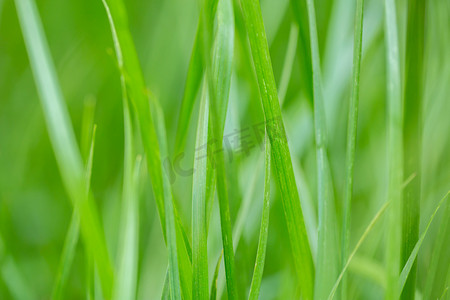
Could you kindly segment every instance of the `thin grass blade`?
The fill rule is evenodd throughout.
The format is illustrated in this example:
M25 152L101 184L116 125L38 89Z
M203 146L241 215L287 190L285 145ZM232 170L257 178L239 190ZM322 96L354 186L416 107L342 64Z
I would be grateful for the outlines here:
M279 102L277 92L266 35L263 22L259 0L240 0L241 5L250 42L254 65L255 66L265 119L265 125L270 141L272 153L272 160L278 184L281 194L285 216L287 224L291 246L298 277L298 282L301 288L304 299L313 299L314 269L311 253L307 236L294 175L292 164Z
M261 221L260 232L257 252L255 265L249 295L249 299L254 300L258 300L263 275L264 271L264 267L266 256L266 252L268 237L269 222L270 208L270 186L271 182L270 178L271 174L270 157L271 153L270 148L270 143L266 137L265 150L265 170L264 193L264 200Z
M56 74L42 26L35 3L31 0L15 0L16 7L31 65L43 109L49 135L64 185L75 208L80 213L80 219L81 231L89 253L93 254L100 276L104 295L109 299L113 284L114 272L109 257L105 239L99 218L91 196L87 196L85 192L86 179L84 175L84 170L79 148L78 148L68 112L58 83Z

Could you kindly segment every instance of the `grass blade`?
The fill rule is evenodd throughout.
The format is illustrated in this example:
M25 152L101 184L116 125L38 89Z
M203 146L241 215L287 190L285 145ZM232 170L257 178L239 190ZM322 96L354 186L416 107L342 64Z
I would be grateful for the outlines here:
M79 212L81 229L89 253L93 254L100 276L104 295L110 298L114 275L101 225L94 204L85 193L86 180L84 175L82 159L78 148L68 112L57 79L46 40L35 4L32 0L15 0L16 7L25 42L45 117L47 128L63 182L75 209Z
M327 129L326 124L322 85L320 57L315 10L313 0L307 0L307 5L310 35L313 84L314 112L314 119L316 150L318 185L318 248L314 295L314 299L324 299L329 294L337 275L338 260L337 255L336 234L335 230L336 226L336 219L334 206L333 191L330 170L327 154Z
M103 0L104 5L109 19L117 56L121 73L125 81L126 90L128 97L131 101L136 112L147 160L147 165L152 183L153 191L157 204L160 219L169 254L169 272L170 294L172 299L178 299L181 297L180 285L180 274L178 262L177 247L177 239L173 203L173 198L169 187L167 189L167 182L163 178L160 143L153 119L150 102L157 102L148 96L134 45L128 27L124 5L121 0L112 0L107 2ZM189 292L191 288L184 286L183 291L186 298L190 298ZM180 265L185 266L189 263L182 256ZM187 272L182 272L181 275L188 276ZM181 280L184 283L189 280Z
M193 177L192 212L192 228L193 276L192 287L194 299L206 299L209 297L208 284L208 270L206 217L207 210L206 206L208 185L207 170L208 159L202 158L196 158L194 165L195 172ZM209 120L207 91L206 86L203 90L197 131L196 150L208 144L208 118ZM209 149L205 149L206 154Z
M380 209L371 221L358 241L355 247L351 253L346 261L346 263L343 268L336 281L328 297L328 300L329 300L333 299L337 289L347 269L356 253L368 235L380 218L384 213L390 204L392 202L386 202Z
M266 252L268 236L269 221L270 207L270 183L271 185L270 176L271 176L270 171L270 144L266 137L265 150L265 171L264 194L264 201L261 220L260 232L257 252L256 259L253 276L250 289L249 299L256 300L260 297L259 296L260 288L264 270L264 265L266 257Z
M386 257L387 269L387 282L386 299L396 299L398 278L400 267L401 216L402 182L403 178L402 127L403 120L402 111L400 68L399 46L398 37L396 6L394 0L385 0L385 36L386 52L387 74L388 130L388 198L392 203L392 207L389 214L388 227L390 228L387 239Z
M278 186L281 192L285 216L288 227L289 236L296 270L303 297L306 299L312 299L313 295L314 269L311 253L307 236L291 161L284 125L282 119L280 106L278 99L277 91L270 58L270 55L263 23L259 0L242 0L240 1L248 34L259 87L266 124L265 124L268 134L272 151L272 160L276 175Z
M347 137L346 162L346 181L345 190L343 223L341 258L342 267L344 265L348 254L348 247L350 236L351 214L351 206L353 190L354 166L356 147L357 128L358 118L359 94L362 47L363 21L364 0L357 0L356 5L356 10L354 32L353 59L353 70L352 91L349 106ZM345 273L342 282L342 299L347 299L347 282Z
M60 262L58 268L56 279L53 288L51 299L57 300L62 298L62 294L66 285L75 254L76 246L78 242L80 226L79 213L74 209L66 238L64 244ZM90 188L93 161L95 138L97 125L93 124L91 141L85 170L86 182L86 194L88 195ZM90 127L84 126L83 135L90 136L85 131L91 131ZM90 118L82 124L93 122L93 113ZM85 109L90 109L85 106Z
M404 125L403 129L404 139L404 174L416 173L418 178L404 189L404 197L402 203L403 210L402 229L402 245L401 260L402 266L406 263L409 256L419 238L421 181L421 150L422 145L421 140L422 112L422 96L424 53L424 43L425 17L426 5L424 1L410 0L408 4L407 38L406 53L404 100ZM417 264L413 264L412 268L402 294L401 299L414 299L416 289L415 285L417 268Z
M397 299L402 295L406 283L410 273L412 269L415 264L416 257L430 226L433 220L439 209L450 193L450 190L439 202L435 210L431 216L426 227L424 231L421 235L413 249L405 265L404 266L399 278L398 285L398 292ZM408 294L403 294L405 296ZM414 293L412 297L414 298Z

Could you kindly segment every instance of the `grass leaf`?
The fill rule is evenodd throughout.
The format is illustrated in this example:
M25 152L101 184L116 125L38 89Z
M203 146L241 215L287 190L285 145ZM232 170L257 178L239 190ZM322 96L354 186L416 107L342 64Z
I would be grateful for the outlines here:
M64 185L74 206L80 215L81 231L89 253L93 254L100 276L104 295L110 298L114 275L101 225L93 202L90 196L87 196L85 191L86 179L84 175L82 159L76 141L67 108L60 89L48 46L34 0L15 0L16 7L31 65L41 102L49 135Z
M259 298L260 287L264 271L264 267L266 256L266 252L268 236L269 221L270 209L270 186L271 182L270 177L271 176L270 157L271 153L270 148L270 144L266 137L265 150L265 170L264 193L264 201L261 220L260 232L257 252L255 265L249 295L249 299L256 300Z
M251 50L256 71L265 119L265 124L268 134L271 146L272 154L272 160L278 184L283 202L283 206L296 270L303 297L311 300L313 296L314 268L310 249L302 213L289 150L279 102L272 67L268 45L263 22L259 0L240 0L241 5L250 42Z
M354 166L356 147L357 128L358 118L359 94L362 47L363 21L364 0L357 0L356 5L356 10L354 32L353 57L353 69L352 92L350 99L347 129L346 169L346 177L343 222L341 258L342 267L344 265L348 254L348 246L350 237L351 213L351 206L353 190ZM342 299L347 299L347 282L345 273L342 282Z

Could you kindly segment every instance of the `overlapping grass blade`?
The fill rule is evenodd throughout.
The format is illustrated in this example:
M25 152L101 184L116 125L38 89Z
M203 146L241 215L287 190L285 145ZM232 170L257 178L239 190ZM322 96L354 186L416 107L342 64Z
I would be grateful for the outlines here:
M66 284L75 254L76 246L78 242L80 226L79 214L76 209L74 209L69 226L69 227L64 244L60 262L58 268L56 279L53 287L52 296L52 300L62 299L62 294ZM86 183L86 187L85 191L87 195L89 194L92 172L94 150L96 130L96 125L94 124L91 135L92 135L85 169ZM87 126L83 126L82 136L90 136L86 131L90 133L91 129ZM92 124L93 120L93 112L89 118L84 121L83 124ZM85 109L90 110L86 104Z
M233 244L226 177L223 147L223 131L230 87L234 44L234 20L233 7L230 0L204 0L203 17L204 18L202 31L204 36L203 43L203 62L206 67L206 76L207 84L210 100L210 105L211 131L215 146L213 150L208 153L208 157L215 166L216 173L217 191L218 195L223 246L226 278L228 295L229 299L237 299L237 294L235 272ZM223 27L225 30L218 30L215 45L213 42L213 36L212 27L207 26L215 16L210 14L215 10L210 8L217 6L217 23L218 28Z
M114 299L134 299L136 295L137 276L138 266L139 226L137 183L139 174L141 157L136 158L135 162L134 132L126 92L125 78L122 75L121 79L124 122L124 171L123 178L122 205L121 225L118 248L118 268L117 281L114 292Z
M346 261L346 263L341 271L328 297L328 300L329 300L333 299L337 289L346 271L352 260L359 248L378 221L383 214L392 202L386 202L380 209L371 221L358 241L355 247L351 253Z
M404 174L416 173L417 177L404 191L404 197L402 203L403 214L402 219L402 239L401 262L403 266L406 263L409 256L419 238L421 181L421 154L422 142L421 138L423 85L424 43L425 17L426 5L424 1L410 0L408 4L407 38L406 53L404 99L404 125L403 130L404 144ZM416 287L415 283L416 279L417 264L413 264L412 268L402 294L402 299L414 299Z
M264 200L261 221L260 232L258 246L254 271L249 294L249 299L253 300L257 300L259 297L260 288L263 275L264 271L264 267L266 256L266 251L267 245L269 224L270 206L270 186L271 182L270 178L271 174L270 157L271 153L270 148L270 143L266 137L265 150L265 170L264 193Z
M399 278L398 285L398 291L397 300L402 294L409 275L412 269L415 264L415 261L421 246L431 224L434 218L441 206L447 198L450 193L450 190L439 202L435 210L431 216L424 231L421 235L413 249L403 268ZM403 294L404 297L408 294ZM414 299L414 293L412 297Z
M240 0L241 5L250 42L252 54L258 81L267 130L271 146L272 154L272 160L274 167L278 185L280 190L289 233L289 237L300 286L304 299L312 299L313 295L314 275L314 268L310 249L302 213L288 146L278 98L276 86L271 63L268 45L261 13L260 5L258 0Z
M82 159L78 148L68 112L57 79L55 71L39 17L35 4L32 0L15 0L16 6L19 19L41 102L50 138L64 185L74 206L80 215L81 231L89 253L93 255L100 276L105 297L110 298L114 275L101 225L94 204L85 193L86 180L84 175Z
M173 198L169 186L169 192L165 187L160 152L160 146L150 106L150 101L154 101L148 95L132 38L128 28L126 13L124 6L121 0L112 0L107 2L103 0L104 5L109 19L120 70L125 82L126 92L136 112L147 160L147 166L152 183L153 191L157 204L160 219L169 255L169 272L170 294L172 299L178 299L181 297L180 284L180 275L178 263L177 248L177 239L175 223L174 211L172 202ZM186 298L189 299L190 288L184 285L183 292ZM180 265L184 266L189 264L182 255ZM187 272L182 272L182 276L188 276ZM183 284L190 280L182 280Z
M392 207L390 211L388 223L389 230L387 238L386 256L387 270L387 281L386 300L395 299L397 292L397 284L400 267L401 231L401 210L402 190L401 186L403 178L403 149L402 122L403 124L401 89L400 67L399 46L397 24L396 4L394 0L385 0L385 33L387 81L387 104L388 108L387 125L388 130L387 134L388 156L388 198L392 203Z
M208 185L207 170L208 159L202 155L208 152L209 148L205 148L204 151L200 151L194 163L195 172L193 178L192 207L192 241L193 263L192 261L193 276L192 287L194 299L209 299L208 275L207 242L207 232L206 228L207 224L206 217L207 210L206 206ZM208 121L209 117L208 110L208 98L206 86L204 87L202 92L198 125L197 130L196 145L196 149L200 149L204 146L208 146Z
M357 0L356 4L356 8L354 32L353 59L353 69L352 92L350 99L347 129L346 169L346 182L345 187L344 206L342 240L341 257L341 266L345 265L347 257L350 235L352 194L353 194L354 165L356 148L357 126L358 120L359 98L360 74L362 50L363 18L364 0ZM347 285L346 274L344 274L341 287L342 291L342 299L347 299Z
M450 269L450 256L448 255L448 251L450 243L450 219L445 216L450 216L450 201L447 201L444 213L441 222L438 234L434 243L432 252L430 265L427 271L428 276L426 280L425 287L423 294L423 299L436 299L440 296L440 292L445 289L446 277Z
M318 247L316 272L314 294L314 299L324 299L329 294L337 275L338 257L337 255L338 251L336 237L336 221L333 192L330 169L327 154L327 131L323 96L321 72L320 57L315 10L314 4L313 0L306 0L307 7L310 33L313 83L314 113L314 119L318 183Z

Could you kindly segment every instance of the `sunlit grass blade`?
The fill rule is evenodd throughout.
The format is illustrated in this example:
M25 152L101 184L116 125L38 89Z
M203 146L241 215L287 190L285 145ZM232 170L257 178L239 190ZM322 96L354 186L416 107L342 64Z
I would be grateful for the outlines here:
M404 191L404 197L402 203L403 214L402 219L402 240L401 261L402 265L406 263L415 244L419 239L421 180L421 154L422 142L421 138L423 85L424 79L423 75L424 55L424 39L426 2L422 1L412 0L408 2L407 32L404 95L404 121L403 134L404 140L403 144L404 148L404 174L416 173L417 177ZM412 267L401 297L403 299L414 299L416 290L416 280L417 264L415 263Z
M192 287L194 299L205 299L209 298L208 275L207 242L206 217L207 186L208 182L207 173L207 166L208 162L206 157L202 156L211 149L204 148L205 151L201 151L195 159L194 166L195 172L193 177L192 208L192 241L193 263L192 262L193 276ZM208 101L207 90L205 86L202 92L198 125L197 130L196 145L196 149L201 149L201 147L208 144L208 121L209 117L208 110Z
M449 274L450 266L450 256L448 255L448 251L450 244L450 218L446 217L450 215L450 201L447 201L445 207L438 234L434 243L432 252L430 265L427 271L428 275L425 284L425 288L423 294L423 299L435 299L439 297L442 290L445 289L446 280L446 274Z
M336 236L336 219L334 205L333 191L330 168L327 153L327 132L323 94L319 46L314 3L313 0L306 0L307 5L310 35L313 85L315 139L316 147L317 173L318 179L317 183L318 193L318 247L314 293L314 299L324 299L329 293L337 276L338 258L338 252Z
M118 248L118 266L117 281L114 292L114 299L134 299L136 296L137 274L138 268L139 224L138 201L139 197L137 191L138 189L137 184L140 170L141 156L138 156L135 161L134 140L134 132L126 92L125 79L121 77L124 124L124 169L123 180L121 224Z
M356 4L356 8L354 32L353 59L353 69L352 92L350 99L347 129L346 169L345 185L344 206L341 253L341 267L344 265L348 254L348 246L350 238L351 214L351 209L353 189L354 169L354 165L356 148L357 126L358 120L359 98L360 74L361 65L362 47L363 21L364 0L357 0ZM342 290L342 299L347 299L347 283L346 274L343 275L341 288Z
M228 297L230 299L236 299L237 295L234 256L228 193L227 182L223 149L223 129L228 103L228 99L230 88L232 65L232 61L234 46L234 15L231 0L204 0L203 12L202 31L204 36L203 45L203 62L206 67L206 77L209 96L210 100L209 104L211 125L211 131L214 142L214 150L208 152L208 158L215 167L216 175L217 191L219 204L222 239L224 254L225 269ZM224 27L223 30L218 30L215 42L213 44L213 28L205 25L210 24L214 17L212 14L214 6L217 6L217 23L218 28Z
M288 87L292 72L292 68L294 64L295 57L299 32L298 24L292 23L291 25L285 58L284 60L282 74L280 79L278 92L279 96L280 106L282 107L285 100Z
M368 235L389 206L392 202L386 202L380 209L371 221L358 241L355 247L351 253L346 261L346 263L341 271L328 297L328 300L329 300L333 299L337 289L354 256Z
M58 299L62 299L62 295L67 282L75 254L77 242L78 244L80 225L79 214L76 209L74 209L69 226L69 227L64 244L60 262L58 268L56 279L52 291L52 299L56 300ZM89 194L92 172L96 129L96 125L94 124L91 135L92 135L85 169L86 183L86 187L85 191L87 195ZM90 135L85 132L90 132L91 130L88 126L84 126L82 133L85 137ZM82 123L84 124L92 124L93 118L93 113L91 116ZM90 110L86 104L85 109Z
M223 255L223 250L220 255L216 264L215 270L213 275L211 287L210 300L215 300L217 299L218 281L219 273L221 262Z
M52 62L50 53L35 4L32 0L15 0L16 7L25 42L45 117L47 128L64 185L74 206L80 215L81 231L89 253L93 255L100 276L105 297L110 298L114 274L109 257L104 235L94 204L90 196L86 195L85 189L86 181L84 174L82 161L68 113L57 79L55 69Z
M269 224L270 206L270 186L271 182L270 178L271 174L270 157L271 153L270 148L270 143L266 137L265 150L265 170L264 193L264 200L261 221L260 232L257 252L255 265L249 295L249 299L253 300L257 300L259 297L260 288L263 275L264 271L264 267L266 256L266 251L267 245Z
M431 216L424 231L421 235L413 249L401 272L398 283L398 294L396 298L398 299L402 293L406 283L409 275L412 269L415 264L415 261L421 246L431 224L434 218L441 206L447 198L450 193L450 190L439 202L435 210ZM414 293L412 297L414 300ZM449 216L443 216L445 218Z
M395 0L385 0L385 34L386 56L386 65L387 75L386 79L387 93L387 126L388 130L387 134L388 172L388 200L392 202L392 207L389 214L388 223L389 231L387 235L386 260L387 267L386 272L387 280L386 299L390 300L395 298L397 294L397 285L400 268L401 230L401 210L402 190L401 186L403 178L403 146L402 125L403 121L402 110L401 85L400 70L399 43L398 36L396 7Z
M271 146L272 154L272 160L278 184L283 202L283 206L288 229L290 242L298 277L299 282L304 299L312 299L313 295L314 275L314 268L310 249L302 213L289 150L283 121L274 78L268 45L263 22L259 0L240 0L241 5L250 42L251 50L255 67L265 119L265 124L268 134Z

